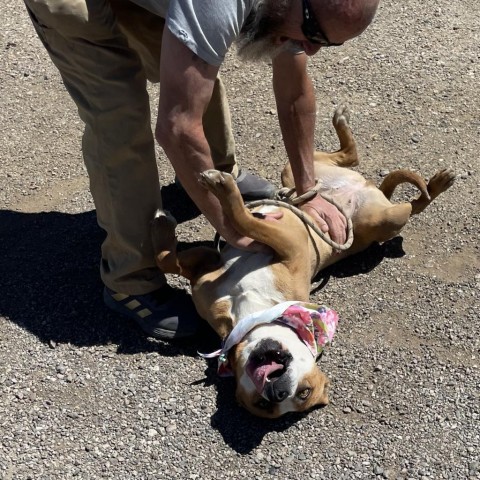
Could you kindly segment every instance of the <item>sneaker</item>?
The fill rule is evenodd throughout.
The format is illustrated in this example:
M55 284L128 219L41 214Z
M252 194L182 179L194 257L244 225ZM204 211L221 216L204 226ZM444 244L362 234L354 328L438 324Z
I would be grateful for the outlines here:
M142 295L129 295L115 292L105 287L103 293L104 302L110 309L135 321L140 328L148 335L159 339L168 340L177 339L192 336L198 331L202 321L197 312L191 297L185 291L174 289L167 285L151 293Z
M247 201L266 199L270 199L274 197L276 189L271 183L261 177L252 174L247 171L242 169L236 179L236 182L243 199Z
M252 174L247 171L242 169L236 179L236 182L243 199L247 201L266 199L270 199L274 197L276 189L270 182L258 176ZM175 185L180 189L184 189L177 177L175 177Z

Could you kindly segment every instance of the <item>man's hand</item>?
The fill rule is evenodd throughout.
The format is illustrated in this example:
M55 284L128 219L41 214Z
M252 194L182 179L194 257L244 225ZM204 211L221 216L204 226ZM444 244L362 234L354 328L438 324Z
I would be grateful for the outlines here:
M332 240L342 246L346 241L346 233L347 223L345 218L336 207L319 195L316 196L316 197L302 205L300 208L312 217L320 228L322 232L326 233L328 232Z
M228 244L238 249L256 252L271 252L272 250L269 246L254 240L251 237L241 236L229 223L226 229L221 235ZM263 221L271 222L280 220L283 216L283 212L279 211L277 212L269 213L267 214L255 215Z

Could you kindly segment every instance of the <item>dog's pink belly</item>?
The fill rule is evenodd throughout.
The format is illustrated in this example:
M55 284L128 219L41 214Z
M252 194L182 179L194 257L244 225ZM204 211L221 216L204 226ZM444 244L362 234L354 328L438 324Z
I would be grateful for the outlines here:
M345 170L338 167L325 168L325 175L321 177L320 182L321 185L319 190L320 194L330 197L339 205L343 208L345 214L351 218L358 207L361 205L363 196L361 193L367 187L365 179L360 175L348 170L348 175L340 175L335 178L335 174L341 172L342 174Z

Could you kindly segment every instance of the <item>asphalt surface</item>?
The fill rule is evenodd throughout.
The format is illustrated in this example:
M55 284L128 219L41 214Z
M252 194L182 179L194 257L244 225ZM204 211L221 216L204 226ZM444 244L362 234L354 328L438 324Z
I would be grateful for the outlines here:
M341 318L336 340L319 364L331 379L330 405L305 416L289 416L273 422L252 417L235 404L233 381L216 377L215 369L196 354L218 345L211 334L182 343L170 344L143 337L136 327L108 312L102 303L98 267L102 232L97 225L80 148L82 125L58 75L37 38L21 2L1 3L0 146L0 479L274 479L371 479L480 479L479 444L480 208L478 204L480 111L479 101L480 5L474 0L383 1L374 24L359 38L339 48L325 50L311 60L311 70L318 96L317 148L336 149L330 117L337 104L348 103L361 157L359 171L378 183L391 170L401 167L416 170L428 177L446 166L458 173L455 185L405 228L400 236L331 268L323 276L323 287L312 293L312 299L336 308ZM270 65L243 65L232 53L221 70L229 93L238 154L242 165L278 183L280 169L285 160L270 84ZM157 153L165 206L180 220L179 234L184 245L213 240L213 230L173 186L173 172L161 151ZM406 187L397 194L398 200L414 197L415 191ZM153 109L157 98L157 87L151 87ZM181 279L172 278L172 284L185 285Z

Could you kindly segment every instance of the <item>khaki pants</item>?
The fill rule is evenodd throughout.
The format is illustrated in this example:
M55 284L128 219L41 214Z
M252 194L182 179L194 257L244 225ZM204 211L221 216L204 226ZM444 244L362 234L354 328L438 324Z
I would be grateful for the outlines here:
M24 0L38 34L59 71L85 125L82 145L84 160L89 175L91 192L95 203L98 222L107 234L102 246L101 276L104 283L114 291L131 294L148 293L165 284L165 278L155 265L149 226L155 210L162 205L154 148L148 95L146 89L146 80L158 81L163 20L125 0ZM204 118L204 128L216 168L237 174L229 112L222 81L217 78L212 99Z

